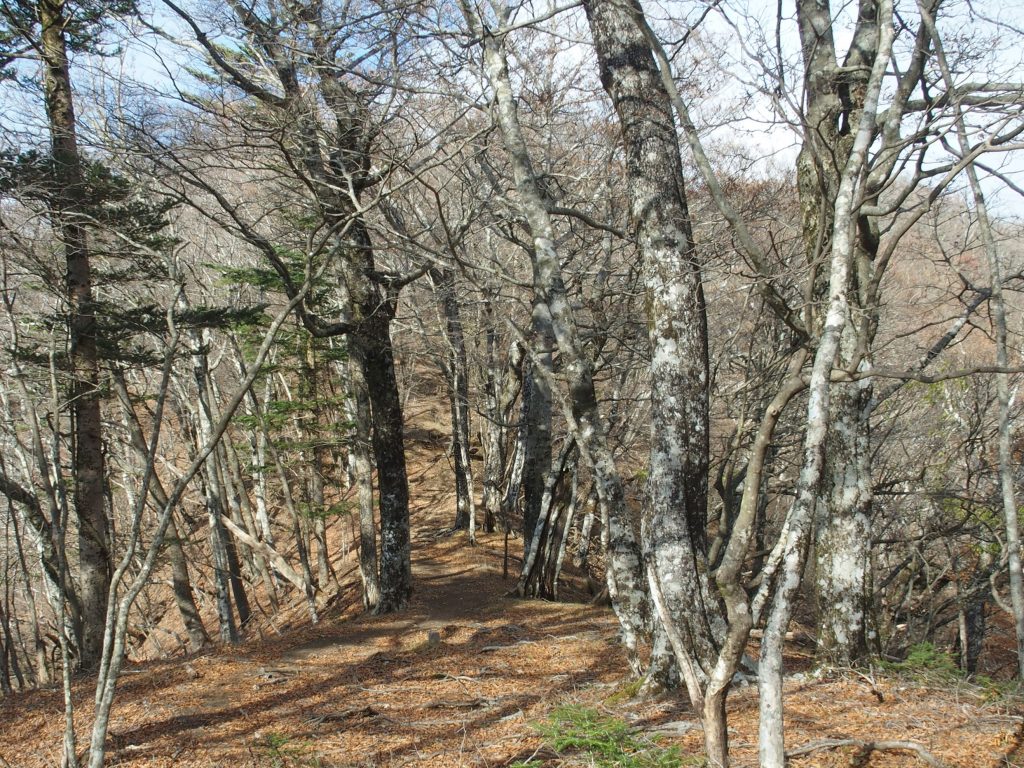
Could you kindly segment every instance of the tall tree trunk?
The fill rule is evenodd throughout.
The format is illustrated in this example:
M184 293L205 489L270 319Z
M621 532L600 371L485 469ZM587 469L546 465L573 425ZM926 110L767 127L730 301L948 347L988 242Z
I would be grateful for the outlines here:
M325 517L328 513L324 490L325 452L322 442L321 431L324 427L322 402L319 383L319 363L312 337L306 337L302 362L299 395L305 410L299 421L300 439L304 444L310 460L306 462L306 490L311 514L309 521L313 541L316 545L316 562L317 582L320 590L326 590L332 581L336 581L331 565L327 542Z
M467 530L475 526L474 482L470 457L471 446L470 441L471 429L469 417L469 391L467 354L461 313L454 270L437 268L429 273L442 310L442 328L446 350L444 368L449 394L452 428L452 455L455 474L456 500L456 516L454 528L458 530Z
M243 628L248 624L251 617L251 610L242 575L241 563L235 539L227 535L222 527L222 533L228 571L228 577L235 606L238 616L238 628ZM224 526L223 520L218 520L219 525ZM231 519L229 513L226 519Z
M850 295L853 290L856 268L858 205L863 183L869 147L874 136L881 84L890 58L894 32L892 23L893 9L891 0L880 0L875 21L878 40L865 84L862 110L853 130L851 149L841 174L833 208L830 246L828 304L812 368L804 443L804 458L795 498L772 558L778 563L777 587L769 611L762 642L759 669L760 689L759 757L763 768L783 768L785 761L782 702L783 644L811 535L815 503L822 489L827 433L830 416L830 379L851 310Z
M204 481L211 553L214 570L214 583L221 641L232 643L238 642L239 636L230 597L231 579L231 567L227 548L228 540L222 519L226 511L217 463L217 451L211 451L204 462L202 476ZM192 357L193 373L198 399L197 416L197 448L211 441L213 422L206 341L202 332L192 331L189 336Z
M837 382L831 385L829 429L825 449L824 486L817 505L815 591L819 610L817 658L823 663L850 666L867 655L866 623L870 561L870 518L872 499L869 405L873 397L870 378L856 382ZM804 60L806 104L804 142L797 163L797 184L800 196L805 256L812 275L812 306L827 305L829 274L824 263L831 251L836 200L842 176L853 147L854 133L862 115L867 76L879 42L876 0L862 0L853 42L841 67L837 61L830 4L803 0L796 5ZM878 242L872 221L860 215L848 298L851 308L839 342L837 367L846 370L870 368L869 354L877 320L876 298L868 294ZM807 317L806 328L819 328L822 317Z
M369 396L361 367L352 362L349 366L350 415L353 425L353 434L349 449L357 493L359 512L359 567L363 590L363 605L368 610L374 610L380 601L381 591L377 549L377 531L374 513L374 504L371 451L372 431Z
M644 510L643 535L648 579L657 612L678 661L694 708L705 715L705 743L710 764L723 767L728 761L723 694L720 707L707 715L703 693L717 660L725 623L709 582L705 538L709 444L707 326L699 263L690 228L672 107L642 25L643 12L637 2L618 3L611 0L587 0L585 7L597 52L602 82L615 107L624 140L631 212L643 261L651 352L651 457L648 506Z
M240 554L235 538L225 535L224 543L228 566L228 576L240 628L245 627L251 618L251 609L243 579L242 556L245 556L247 565L251 565L252 553L248 547ZM227 454L227 438L220 440L211 455L213 462L213 468L217 476L216 486L221 498L220 509L225 518L233 521L238 526L245 526L241 514L240 499L230 478ZM215 420L220 417L215 405L217 389L212 375L208 379L211 412Z
M254 388L249 389L245 402L245 408L248 416L256 421L259 426L250 431L250 444L252 448L252 455L250 459L250 471L254 479L254 517L257 538L271 548L275 547L275 538L268 508L268 491L267 472L268 462L267 447L268 439L259 402L266 402L270 400L272 391L272 382L269 376L264 379L263 392L258 396ZM279 578L267 568L268 573L264 577L268 595L273 606L277 607ZM236 364L241 375L245 377L246 367L240 351L235 344Z
M483 33L482 23L466 3L462 10L473 32L482 39L484 68L495 95L495 116L511 161L522 212L527 221L533 241L534 331L549 335L557 345L568 387L569 411L566 415L585 460L591 468L599 496L607 511L607 572L610 597L623 629L624 642L635 665L637 638L648 633L649 611L639 547L630 521L622 482L607 437L607 425L599 409L593 378L593 365L583 349L563 279L555 241L554 228L545 197L534 173L528 148L520 126L516 101L512 89L502 37ZM533 385L547 384L552 343L545 340L539 347L535 341L534 352L540 359ZM507 22L511 8L505 8L500 23ZM532 430L538 427L529 417L526 422Z
M532 321L531 356L524 362L523 403L523 468L521 477L523 500L523 516L522 531L524 542L524 558L528 557L543 505L545 482L552 469L552 403L551 378L553 359L552 350L554 346L552 320L549 309L538 297L534 302ZM535 264L534 271L534 291L543 290Z
M79 533L79 593L82 614L81 667L92 670L100 661L111 572L111 546L104 494L104 465L99 377L100 372L91 260L81 208L85 192L67 50L66 30L69 23L68 10L63 0L45 0L38 5L44 73L44 90L55 176L60 197L54 201L52 210L66 260L66 293L69 329L73 436L74 507Z
M406 606L412 590L408 490L404 445L402 412L389 329L390 311L372 305L373 314L364 317L350 337L350 352L355 363L361 367L368 395L372 428L372 442L377 468L381 533L380 538L380 579L381 595L376 610L381 613L399 610Z

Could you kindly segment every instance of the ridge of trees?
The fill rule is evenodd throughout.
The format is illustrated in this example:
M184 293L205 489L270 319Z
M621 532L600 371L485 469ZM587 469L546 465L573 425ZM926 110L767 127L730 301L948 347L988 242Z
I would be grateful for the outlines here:
M1022 87L1004 58L1021 31L1000 14L946 0L862 0L846 11L820 0L799 0L766 20L732 3L701 4L656 21L638 0L592 0L543 10L515 3L253 2L0 2L0 65L5 93L36 110L5 119L0 161L3 365L0 490L9 505L0 684L64 678L66 765L78 765L69 677L76 669L96 673L96 712L84 764L101 767L119 673L130 647L173 601L188 649L239 641L260 613L275 612L293 589L315 623L338 586L329 531L343 531L342 550L357 549L365 609L386 613L405 608L413 588L404 404L437 367L447 402L456 531L523 536L518 596L555 598L566 557L598 581L621 624L624 649L645 690L681 688L701 718L709 764L729 765L727 696L738 675L755 674L760 689L760 764L784 766L783 640L798 608L814 617L817 663L849 667L935 637L954 637L963 669L976 672L991 610L1009 612L1024 677L1024 601L1018 499L1019 223L990 211L992 189L1022 193L1012 176L1024 132ZM713 128L745 125L727 100L738 82L751 113L763 108L795 135L795 162L748 172L749 149ZM155 69L129 76L117 55L148 56ZM216 632L202 621L206 594L216 608ZM761 637L757 664L744 655L755 628ZM966 40L964 13L989 35ZM171 572L169 596L152 577ZM738 60L721 53L738 39Z

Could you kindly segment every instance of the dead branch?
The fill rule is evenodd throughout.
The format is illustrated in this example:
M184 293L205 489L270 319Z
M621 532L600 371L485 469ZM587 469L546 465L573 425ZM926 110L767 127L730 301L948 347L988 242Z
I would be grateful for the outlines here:
M934 768L945 768L945 765L921 744L916 742L899 740L868 741L856 739L826 739L814 741L786 752L787 759L821 750L852 746L858 748L858 753L854 759L854 764L858 765L863 764L864 759L873 751L889 751L914 752L921 760Z

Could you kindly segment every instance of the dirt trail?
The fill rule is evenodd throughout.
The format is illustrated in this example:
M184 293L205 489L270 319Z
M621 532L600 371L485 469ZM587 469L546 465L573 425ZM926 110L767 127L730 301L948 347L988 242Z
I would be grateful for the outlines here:
M361 615L353 556L337 563L344 586L318 625L300 627L231 648L221 648L192 659L150 662L129 668L122 679L110 729L110 765L197 768L254 766L456 765L501 763L516 755L529 755L539 743L526 722L542 717L540 709L586 685L614 683L623 673L622 656L615 641L616 625L610 612L580 603L555 604L506 598L512 584L501 577L503 538L496 534L479 536L479 546L468 547L464 534L445 534L455 513L449 469L441 455L443 446L420 442L410 447L415 595L408 610L386 616ZM61 699L58 691L31 692L2 703L0 755L9 765L24 768L59 765ZM84 724L91 710L91 682L83 678L75 687L80 721ZM432 413L420 413L430 430Z
M469 550L455 537L419 546L416 596L410 609L394 616L330 620L281 638L193 659L194 680L177 665L157 665L127 679L112 729L113 764L169 766L459 765L500 762L535 746L535 737L523 723L540 715L532 710L585 684L614 681L619 673L613 641L614 626L606 612L577 605L531 605L503 598L504 586L493 570L493 553L485 549ZM437 645L430 642L431 630L441 637Z
M543 719L554 705L571 701L613 712L641 727L693 719L680 697L645 703L609 700L627 677L611 611L585 604L511 600L504 595L513 584L502 580L502 537L481 534L478 547L468 547L464 535L442 535L454 516L450 472L435 438L410 445L415 594L408 610L382 617L361 615L353 556L337 563L344 587L315 627L292 619L297 626L234 647L217 649L194 658L143 663L129 668L122 679L110 729L109 765L157 768L337 768L347 766L500 766L535 755L541 740L530 724ZM1007 766L1021 743L1020 714L953 690L853 675L835 680L794 680L787 688L787 739L794 746L824 738L915 739L954 767ZM0 702L0 768L47 768L60 765L61 696L55 689L20 694ZM756 692L748 688L731 696L731 739L735 765L756 766ZM796 766L849 766L851 750L821 750L793 761ZM700 731L684 726L674 741L691 761L700 758ZM913 754L875 752L865 766L919 766ZM91 711L92 681L83 678L75 687L80 723L85 724ZM434 435L438 413L419 413L427 435Z

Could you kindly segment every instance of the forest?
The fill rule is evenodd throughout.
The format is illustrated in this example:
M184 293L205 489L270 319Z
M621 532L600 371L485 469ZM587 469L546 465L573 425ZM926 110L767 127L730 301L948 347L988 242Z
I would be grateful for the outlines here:
M679 700L699 726L702 765L733 766L734 691L756 689L756 765L791 765L787 704L794 637L808 647L813 674L871 674L928 649L968 680L1024 678L1024 579L1021 545L1024 238L1024 13L1000 0L690 0L226 0L0 0L0 568L0 704L15 708L34 689L59 692L61 768L110 766L118 696L134 664L242 647L267 626L328 626L345 599L365 617L402 617L425 587L413 566L425 526L466 556L497 546L506 597L537 606L569 598L611 607L622 665L638 696ZM424 517L423 462L432 461L452 499L444 520ZM939 765L918 742L877 742L868 747ZM413 418L433 403L441 419Z

